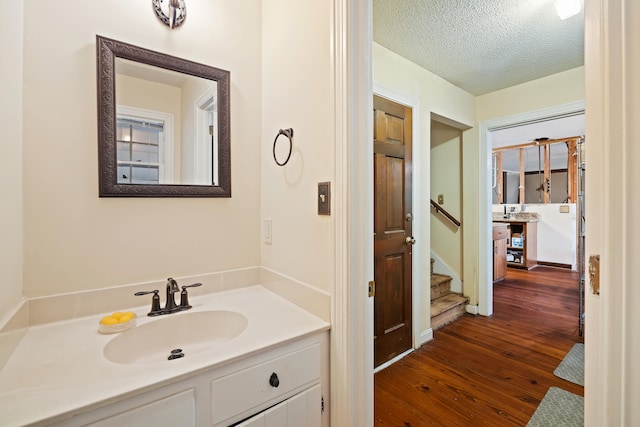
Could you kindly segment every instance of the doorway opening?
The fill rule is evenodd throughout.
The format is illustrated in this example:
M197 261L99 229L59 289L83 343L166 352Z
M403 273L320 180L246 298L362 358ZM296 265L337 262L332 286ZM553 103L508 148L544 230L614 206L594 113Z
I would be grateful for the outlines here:
M415 241L413 234L413 214L412 109L387 99L374 95L374 138L373 142L374 182L374 273L375 289L370 293L374 300L374 366L379 366L411 350L413 346L413 316L412 312L413 298L413 245Z
M495 204L495 176L496 165L492 151L496 143L505 144L505 139L515 134L523 142L539 139L565 137L569 134L584 135L584 102L578 102L480 123L479 128L480 152L486 154L480 168L480 220L481 228L479 244L481 248L489 248L493 246L490 230L493 219L511 215L515 212L525 210L536 216L542 210L546 222L542 224L542 234L547 236L547 241L542 240L542 253L536 254L535 259L553 265L553 258L560 256L557 252L559 244L553 240L558 238L558 233L553 230L554 221L568 222L564 244L569 257L557 264L568 266L579 273L577 288L582 302L584 286L584 229L585 225L583 180L584 172L584 138L579 138L581 142L569 156L577 156L575 175L577 184L576 199L573 203L543 204L535 203L530 204L524 203L519 199L513 204ZM479 314L489 315L493 314L493 251L485 251L479 250L481 280L479 292ZM584 317L583 303L576 318L581 334ZM538 238L536 244L540 245L542 239ZM544 191L548 189L546 184L542 186Z

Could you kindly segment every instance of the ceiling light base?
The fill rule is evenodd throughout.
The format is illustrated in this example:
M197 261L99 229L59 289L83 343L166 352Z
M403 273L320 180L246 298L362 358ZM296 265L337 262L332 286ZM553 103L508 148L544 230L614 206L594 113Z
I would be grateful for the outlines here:
M186 6L184 0L152 0L154 11L159 20L172 29L180 26L186 18Z

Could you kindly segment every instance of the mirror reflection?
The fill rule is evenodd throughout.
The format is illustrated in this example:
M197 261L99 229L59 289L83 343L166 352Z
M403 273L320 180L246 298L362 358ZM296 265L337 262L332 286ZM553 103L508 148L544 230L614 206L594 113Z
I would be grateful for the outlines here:
M217 82L123 59L117 58L115 63L116 77L116 103L117 181L122 184L180 184L217 185L217 168L215 162L217 150L217 107L216 96Z
M100 197L230 197L229 71L219 69L102 37L97 37L99 154Z

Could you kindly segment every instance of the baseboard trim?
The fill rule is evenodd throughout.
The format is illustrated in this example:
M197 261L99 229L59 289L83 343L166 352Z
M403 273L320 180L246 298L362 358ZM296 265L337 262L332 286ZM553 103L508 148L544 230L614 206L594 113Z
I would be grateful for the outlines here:
M468 304L466 307L466 312L473 315L478 315L479 313L479 307L478 305L474 305Z
M558 268L567 269L571 270L572 269L572 265L571 264L557 263L553 262L537 261L537 264L543 266L555 267Z
M433 330L432 328L428 328L428 329L420 333L418 340L418 341L419 347L427 342L434 340L433 339Z

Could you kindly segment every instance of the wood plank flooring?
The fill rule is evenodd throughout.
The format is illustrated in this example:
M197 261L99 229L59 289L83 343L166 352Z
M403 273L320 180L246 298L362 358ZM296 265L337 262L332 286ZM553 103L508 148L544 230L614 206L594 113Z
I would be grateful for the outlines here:
M445 426L525 426L549 388L554 385L579 395L585 395L582 387L554 376L553 372L574 344L583 340L578 333L578 274L569 270L548 267L538 267L530 271L509 269L504 280L494 284L494 315L489 317L467 315L435 332L434 340L387 368L375 374L375 425L396 427Z

